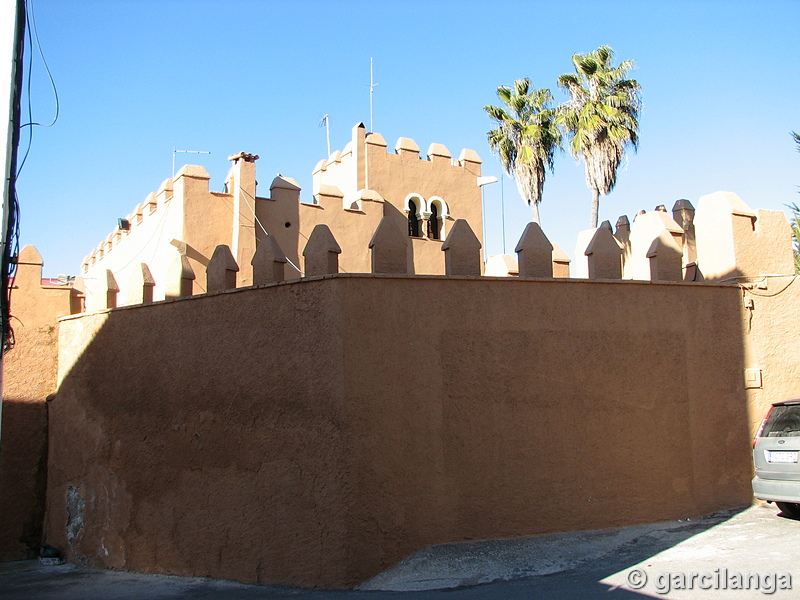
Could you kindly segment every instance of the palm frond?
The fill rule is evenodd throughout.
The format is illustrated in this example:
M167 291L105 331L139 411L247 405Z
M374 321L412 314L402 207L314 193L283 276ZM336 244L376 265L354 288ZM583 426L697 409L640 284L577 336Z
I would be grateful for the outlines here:
M485 105L484 110L499 126L486 134L491 151L497 155L504 169L516 180L519 191L526 203L536 205L540 203L547 169L553 171L555 150L562 148L561 143L562 135L557 122L560 112L552 106L553 100L552 92L548 88L533 89L529 78L515 80L513 86L498 86L497 95L504 107Z
M490 105L485 105L484 109L491 118L499 122L503 122L508 120L509 118L507 114L504 109Z
M531 83L529 78L522 79L514 81L516 96L524 96L528 95L529 88Z
M506 86L499 86L496 93L498 97L503 103L507 105L511 99L512 95L511 89Z
M792 215L790 222L792 230L792 234L794 257L795 269L796 273L800 274L800 207L798 207L796 203L784 205L791 210ZM792 131L792 135L799 147L800 145L800 136L796 133Z
M569 140L570 151L577 160L584 160L587 186L600 194L608 194L616 185L616 173L628 147L638 149L639 114L641 110L641 87L638 81L626 77L634 67L633 61L625 60L616 66L612 64L614 53L610 46L601 46L587 54L576 54L571 58L576 72L561 75L558 79L558 86L569 94L569 100L560 106L554 120L564 131Z

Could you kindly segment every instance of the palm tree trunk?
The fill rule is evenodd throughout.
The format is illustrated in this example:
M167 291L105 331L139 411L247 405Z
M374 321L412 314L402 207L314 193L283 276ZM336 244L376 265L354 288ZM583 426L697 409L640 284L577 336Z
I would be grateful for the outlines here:
M537 202L531 202L530 205L531 208L533 221L538 224L540 224L540 218L538 204Z
M595 187L592 190L591 221L591 228L596 228L598 225L599 201L599 192Z

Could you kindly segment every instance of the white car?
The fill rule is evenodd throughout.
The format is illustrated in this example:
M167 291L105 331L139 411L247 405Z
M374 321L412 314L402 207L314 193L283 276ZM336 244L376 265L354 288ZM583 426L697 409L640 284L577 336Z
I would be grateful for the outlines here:
M763 421L754 439L753 454L755 469L755 476L752 481L753 494L756 498L770 502L775 502L784 514L800 519L800 419L800 399L793 399L773 404Z

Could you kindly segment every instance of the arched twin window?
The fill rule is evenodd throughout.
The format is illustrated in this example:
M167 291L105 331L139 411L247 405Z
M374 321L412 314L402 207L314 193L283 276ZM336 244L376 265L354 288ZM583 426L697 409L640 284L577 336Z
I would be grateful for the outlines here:
M418 213L418 208L416 204L413 200L408 200L408 234L412 237L419 237L420 233Z
M433 197L426 201L420 194L409 194L405 200L405 211L407 215L409 237L424 237L435 240L442 240L445 235L445 220L449 215L447 205L441 197Z
M436 205L431 205L430 210L430 215L427 221L427 237L430 239L440 239L439 235L440 233L440 227L438 210Z

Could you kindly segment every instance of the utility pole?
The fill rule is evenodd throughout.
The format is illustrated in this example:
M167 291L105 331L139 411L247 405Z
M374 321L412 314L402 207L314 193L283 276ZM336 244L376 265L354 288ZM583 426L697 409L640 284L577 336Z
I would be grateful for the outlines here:
M9 306L10 283L9 276L12 271L13 252L11 234L16 226L16 212L14 208L16 201L17 156L20 134L20 108L22 89L24 41L26 22L26 8L24 0L0 0L0 57L0 90L9 90L6 118L2 118L2 129L4 142L2 146L4 175L2 206L1 241L1 265L0 280L2 284L0 303L0 383L0 424L2 420L2 355L10 334L9 323L10 319Z
M503 254L506 254L506 240L505 215L504 192L504 174L505 173L501 172L501 213L502 227L503 249Z

